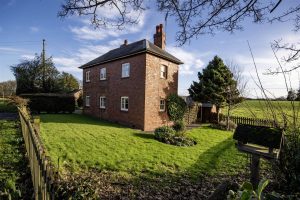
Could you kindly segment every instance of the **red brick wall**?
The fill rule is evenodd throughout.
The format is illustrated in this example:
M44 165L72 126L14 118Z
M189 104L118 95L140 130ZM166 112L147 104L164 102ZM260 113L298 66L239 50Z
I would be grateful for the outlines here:
M160 112L159 107L161 98L166 99L167 96L172 93L177 93L178 85L178 65L163 59L157 57L147 53L146 60L147 58L146 65L146 88L145 92L146 96L145 101L146 101L145 106L145 125L144 129L148 131L153 130L158 127L170 123L168 117L167 112ZM160 68L162 64L167 66L168 70L167 71L168 76L167 79L160 78Z
M135 56L115 61L83 70L83 90L84 106L85 104L85 96L90 95L90 107L84 107L84 113L90 115L100 118L116 122L147 131L151 131L160 126L170 123L166 112L159 112L160 99L165 98L171 93L177 93L178 83L178 65L157 57L150 54L142 54ZM123 63L130 63L130 78L121 78L121 69ZM128 112L121 111L120 107L121 101L121 96L129 96L129 107ZM160 68L161 64L168 66L168 78L164 79L160 78ZM99 96L106 96L107 106L106 104L106 109L99 109ZM107 80L100 80L100 69L106 66ZM90 78L91 82L85 82L85 72L90 69Z
M85 96L90 95L90 107L84 107L84 113L90 115L100 118L127 125L128 126L143 129L144 127L144 122L145 82L145 54L141 54L136 56L115 61L83 70L83 82L84 80L83 88L84 106L85 104ZM122 68L122 63L130 63L130 78L121 78ZM121 96L129 96L129 107L128 111L121 111ZM106 96L106 109L99 109L99 96ZM106 66L106 72L107 80L100 80L100 69ZM85 82L85 72L90 69L90 78L91 82Z

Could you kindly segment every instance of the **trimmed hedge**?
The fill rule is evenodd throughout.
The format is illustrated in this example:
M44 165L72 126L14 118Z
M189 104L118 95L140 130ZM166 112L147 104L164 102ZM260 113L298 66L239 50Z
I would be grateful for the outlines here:
M265 146L271 148L275 148L279 149L281 141L282 133L283 130L275 128L273 128L262 126L257 126L249 125L239 124L235 130L233 137L236 140L240 141L245 144L250 143Z
M42 93L38 94L27 94L19 95L24 98L29 99L29 101L28 105L31 111L34 112L40 113L41 112L53 113L66 112L71 113L75 111L75 100L74 96L68 95L49 93Z
M182 121L184 116L187 109L187 105L185 101L179 96L177 94L173 93L174 94L170 94L167 98L167 109L169 118L173 121Z

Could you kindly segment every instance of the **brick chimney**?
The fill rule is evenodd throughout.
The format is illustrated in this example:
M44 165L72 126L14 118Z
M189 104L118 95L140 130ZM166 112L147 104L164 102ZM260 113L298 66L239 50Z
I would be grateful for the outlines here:
M154 44L164 50L165 50L166 43L166 39L165 32L163 30L163 25L161 24L159 25L157 25L156 28L156 33L154 35Z
M124 47L128 45L128 42L126 38L124 41L124 43L119 47Z

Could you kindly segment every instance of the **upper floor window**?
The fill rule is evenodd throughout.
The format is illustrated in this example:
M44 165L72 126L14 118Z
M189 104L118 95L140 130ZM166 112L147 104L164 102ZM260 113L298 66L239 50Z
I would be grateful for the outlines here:
M131 76L130 75L130 63L125 63L123 64L122 65L122 78L127 77Z
M86 74L85 78L86 82L90 82L90 71L86 71L86 72L85 76Z
M167 79L167 66L163 65L161 65L160 70L160 77L166 79Z
M90 96L86 96L85 102L85 106L90 106Z
M104 96L100 96L100 108L101 108L105 109L106 107L106 97Z
M161 112L164 112L166 109L166 100L164 99L160 99L160 107L159 107Z
M126 97L121 97L121 110L124 111L128 111L129 105L129 97L128 97L124 96Z
M100 71L100 80L106 80L106 68L101 68Z

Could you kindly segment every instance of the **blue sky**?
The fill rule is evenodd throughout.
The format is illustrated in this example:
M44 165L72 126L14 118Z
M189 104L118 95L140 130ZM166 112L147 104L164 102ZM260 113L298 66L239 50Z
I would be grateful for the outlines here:
M13 75L10 70L10 66L18 63L25 58L32 58L35 53L40 53L42 46L42 38L46 39L46 50L47 56L52 56L57 68L61 71L65 71L74 74L78 79L82 79L82 73L79 66L122 44L124 39L128 39L129 43L145 38L152 41L156 25L164 22L164 16L153 9L148 10L142 15L138 24L134 26L127 27L126 30L120 31L105 30L101 29L96 30L90 25L87 18L74 17L69 17L63 20L57 17L57 13L63 0L2 0L0 10L0 81L14 79ZM213 57L215 55L219 55L226 63L233 62L243 69L243 73L248 82L248 89L246 95L250 97L260 96L260 93L255 84L256 78L255 71L247 43L247 39L250 42L264 87L268 89L272 95L279 96L286 95L286 91L282 75L273 76L262 75L269 68L275 69L278 65L269 44L276 39L282 39L288 42L300 42L300 35L292 31L292 22L268 24L253 24L248 21L244 21L244 30L235 32L234 34L220 31L214 35L206 35L193 40L188 44L178 47L175 41L175 34L178 29L172 19L169 19L165 30L167 35L167 50L186 63L180 67L179 84L179 94L188 95L187 89L193 80L197 80L197 72L202 70ZM299 82L299 74L297 70L288 75L292 87L298 90ZM114 16L114 12L102 10L102 14ZM288 0L285 5L292 5L296 1ZM278 52L279 57L284 56L284 52Z

